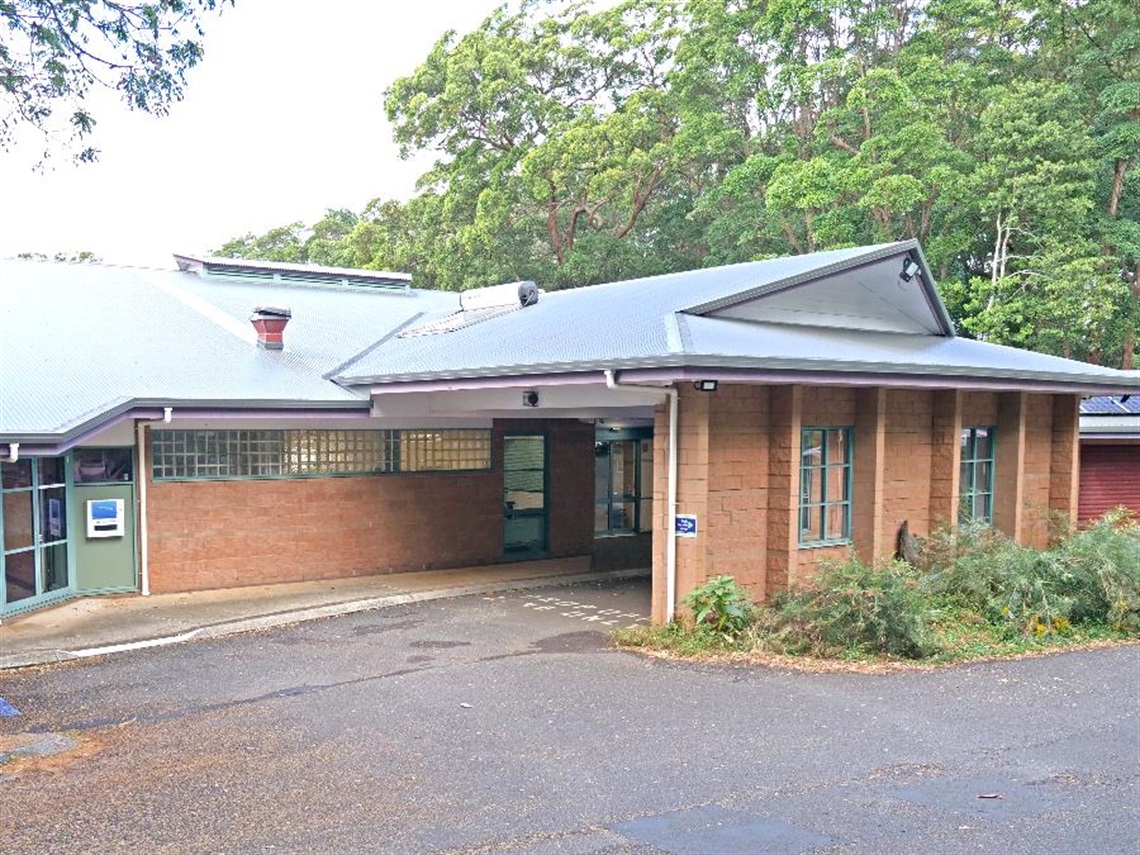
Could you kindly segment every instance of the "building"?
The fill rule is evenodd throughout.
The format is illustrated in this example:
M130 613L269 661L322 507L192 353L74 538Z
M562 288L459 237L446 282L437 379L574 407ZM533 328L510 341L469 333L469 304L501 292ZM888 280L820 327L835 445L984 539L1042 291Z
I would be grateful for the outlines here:
M892 554L901 522L920 535L963 514L983 517L1025 543L1042 543L1051 511L1077 516L1079 396L1129 393L1137 381L1122 372L958 338L916 244L904 242L729 266L545 294L524 283L456 294L415 291L406 275L185 257L170 271L10 262L0 266L0 449L3 462L3 615L73 596L104 592L163 592L546 558L580 566L653 565L654 618L667 619L684 592L710 576L731 572L758 597L808 578L821 559L854 548L866 559Z
M1082 525L1117 507L1127 507L1140 515L1140 394L1091 397L1082 401L1080 408L1080 477L1078 520ZM1140 384L1140 372L1131 372L1135 383Z

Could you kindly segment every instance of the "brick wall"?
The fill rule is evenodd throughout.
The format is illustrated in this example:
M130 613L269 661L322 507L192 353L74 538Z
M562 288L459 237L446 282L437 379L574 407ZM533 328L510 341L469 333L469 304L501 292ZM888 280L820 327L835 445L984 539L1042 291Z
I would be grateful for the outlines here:
M1053 404L1051 396L1039 394L1026 395L1026 419L1023 504L1024 508L1022 542L1040 549L1048 545L1049 534L1049 520L1053 434Z
M924 535L930 532L930 500L932 468L934 393L928 390L889 389L887 393L882 533L884 548L889 554L894 552L900 527L905 520L912 534Z
M716 575L732 574L758 601L766 596L765 548L768 498L768 447L769 391L765 386L723 386L710 396L708 467L707 528L708 532L706 558L708 566L715 568Z
M501 435L514 425L496 423L492 472L220 481L148 482L148 524L151 589L158 593L494 563L502 559L502 506ZM574 422L526 422L525 429L547 431L551 500L549 510L550 553L553 557L588 554L592 546L593 427Z
M801 426L855 427L851 544L865 562L892 555L903 520L914 534L925 535L942 523L957 524L961 429L973 426L997 426L995 524L1022 542L1044 546L1049 508L1065 510L1075 502L1077 424L1076 398L1015 392L986 393L939 390L817 387L790 385L764 387L723 384L713 394L680 387L679 512L699 514L699 537L677 541L677 602L693 587L714 575L732 574L758 598L808 581L824 560L844 558L849 546L802 548L797 543ZM655 430L654 577L653 618L664 619L667 528L667 407L658 407Z

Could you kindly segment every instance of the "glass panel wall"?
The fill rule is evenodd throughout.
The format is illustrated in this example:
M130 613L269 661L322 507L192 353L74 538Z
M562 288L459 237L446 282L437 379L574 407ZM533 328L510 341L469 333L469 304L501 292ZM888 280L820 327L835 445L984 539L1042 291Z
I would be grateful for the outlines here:
M69 587L67 492L67 460L63 457L44 457L0 462L0 514L3 548L0 561L4 582L0 607L24 602Z

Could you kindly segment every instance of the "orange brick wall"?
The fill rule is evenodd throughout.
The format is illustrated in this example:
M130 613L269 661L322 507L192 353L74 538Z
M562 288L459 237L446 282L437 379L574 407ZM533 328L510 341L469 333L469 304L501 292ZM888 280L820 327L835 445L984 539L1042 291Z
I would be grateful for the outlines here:
M894 552L900 525L906 520L912 535L926 535L930 529L930 486L932 475L932 464L934 403L932 390L892 390L887 391L886 418L885 469L883 495L882 543L889 554Z
M961 422L963 427L975 427L996 426L998 419L998 394L990 392L963 392L962 397L962 418Z
M1049 534L1049 520L1053 434L1053 403L1051 395L1027 395L1023 501L1025 509L1023 520L1023 543L1040 548L1047 546ZM1000 481L995 487L1000 488Z
M768 455L769 391L765 386L721 386L713 395L709 421L707 524L707 562L717 575L732 574L758 601L766 596L765 548L768 498Z
M494 563L502 558L502 504L501 435L510 425L496 425L492 472L225 481L148 482L148 524L151 589L158 593ZM551 557L586 554L592 549L593 469L593 426L578 423L528 422L525 429L547 431L550 478L549 532Z
M998 426L997 525L1022 542L1043 545L1048 528L1048 509L1063 510L1075 504L1077 425L1076 396L934 390L825 388L790 385L752 387L724 384L713 394L680 390L681 449L678 511L700 514L700 533L697 539L678 541L678 605L691 587L714 575L733 574L758 598L808 581L825 559L843 559L850 547L799 548L797 533L801 426L855 426L854 502L877 504L878 508L853 507L853 546L865 561L894 554L899 526L906 519L912 532L923 536L942 523L957 524L961 428L965 426ZM656 410L653 618L664 619L667 528L667 407Z

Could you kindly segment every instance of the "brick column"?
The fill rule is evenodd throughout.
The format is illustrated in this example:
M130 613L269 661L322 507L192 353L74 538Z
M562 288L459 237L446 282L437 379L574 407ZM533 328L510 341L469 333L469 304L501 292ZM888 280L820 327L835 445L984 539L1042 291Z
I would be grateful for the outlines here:
M932 531L943 525L953 528L957 527L960 496L962 411L962 392L958 390L939 390L934 393L933 402L931 476L930 491L930 522Z
M856 405L854 447L852 513L852 537L856 551L863 562L869 565L885 554L883 530L883 509L886 442L886 388L864 388L856 391Z
M678 461L678 514L696 514L698 522L698 536L694 538L677 538L677 604L679 608L685 595L708 578L709 508L709 415L716 393L696 391L690 383L679 386Z
M770 410L768 541L766 561L766 590L769 595L773 592L786 589L796 581L798 552L798 515L801 432L802 387L797 385L772 387Z
M1050 474L1049 507L1052 512L1065 515L1070 525L1075 525L1078 517L1079 461L1079 397L1072 395L1054 395L1051 402L1053 411Z
M994 483L994 505L993 520L996 527L1020 543L1023 538L1023 526L1027 395L1021 392L1004 392L999 395L997 427L997 440Z

